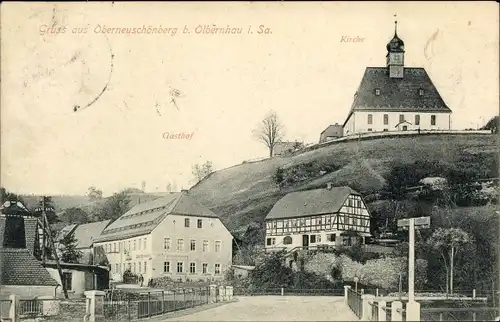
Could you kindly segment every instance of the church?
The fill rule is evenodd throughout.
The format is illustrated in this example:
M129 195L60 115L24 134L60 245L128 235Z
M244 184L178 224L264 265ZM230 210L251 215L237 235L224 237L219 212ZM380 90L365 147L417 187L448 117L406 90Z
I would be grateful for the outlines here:
M396 20L394 36L387 45L386 67L367 67L353 101L351 109L343 125L345 136L363 133L394 131L447 130L451 130L451 110L443 100L424 68L416 67L404 67L405 49L403 40L397 35L397 22Z

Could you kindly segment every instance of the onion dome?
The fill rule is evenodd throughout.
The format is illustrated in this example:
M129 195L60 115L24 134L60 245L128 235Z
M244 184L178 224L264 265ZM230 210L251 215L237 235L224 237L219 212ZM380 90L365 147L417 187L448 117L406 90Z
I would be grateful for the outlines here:
M387 51L390 52L404 52L404 44L403 40L398 37L397 32L397 20L395 23L395 32L394 36L391 40L387 45Z

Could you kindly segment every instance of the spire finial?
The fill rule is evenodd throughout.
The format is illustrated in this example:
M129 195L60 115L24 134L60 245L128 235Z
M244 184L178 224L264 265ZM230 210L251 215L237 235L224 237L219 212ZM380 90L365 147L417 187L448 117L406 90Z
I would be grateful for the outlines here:
M397 37L397 14L394 14L395 19L396 17L395 22L395 34Z

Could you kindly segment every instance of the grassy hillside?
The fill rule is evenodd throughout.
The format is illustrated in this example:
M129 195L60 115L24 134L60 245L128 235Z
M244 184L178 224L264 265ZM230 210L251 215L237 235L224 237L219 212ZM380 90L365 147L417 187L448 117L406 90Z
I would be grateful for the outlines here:
M452 164L465 154L472 153L498 153L498 141L495 135L468 134L466 135L433 135L387 138L339 143L289 157L278 157L254 163L246 163L215 172L192 188L189 193L217 213L233 232L241 232L252 222L261 223L274 204L287 192L316 188L322 186L327 182L332 182L336 185L348 185L366 196L376 192L384 186L385 178L394 162L412 163L418 160L438 161L444 164ZM314 171L307 179L280 190L272 180L278 167L288 169L314 163ZM332 167L336 170L326 173L317 169Z

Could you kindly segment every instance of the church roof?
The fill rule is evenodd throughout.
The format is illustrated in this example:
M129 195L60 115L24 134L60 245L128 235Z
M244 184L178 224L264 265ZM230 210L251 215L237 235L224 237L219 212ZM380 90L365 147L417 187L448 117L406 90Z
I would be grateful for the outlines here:
M356 93L349 116L355 111L418 112L432 112L451 113L451 109L445 103L424 68L404 68L404 73L402 78L389 78L387 67L367 67L359 87ZM376 89L380 90L380 94L376 96Z
M347 186L343 186L341 187L333 187L330 189L316 189L289 193L279 200L273 207L267 216L266 220L272 219L295 218L328 213L335 213L339 211L347 198L350 194L360 195L359 193Z
M220 218L209 209L199 203L186 193L181 192L179 193L172 193L162 198L145 203L139 204L135 206L116 220L110 224L102 231L101 235L94 238L92 242L99 242L129 238L142 235L147 234L154 230L158 224L170 214L201 217Z

